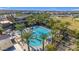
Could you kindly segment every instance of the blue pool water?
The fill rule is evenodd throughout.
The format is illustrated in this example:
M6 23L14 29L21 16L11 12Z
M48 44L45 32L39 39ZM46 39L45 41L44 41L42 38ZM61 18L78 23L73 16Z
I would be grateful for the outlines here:
M42 42L43 38L42 40L41 35L46 34L44 35L50 36L51 30L47 28L40 26L34 26L33 28L33 32L31 37L29 39L29 45L32 46L38 46L42 45Z

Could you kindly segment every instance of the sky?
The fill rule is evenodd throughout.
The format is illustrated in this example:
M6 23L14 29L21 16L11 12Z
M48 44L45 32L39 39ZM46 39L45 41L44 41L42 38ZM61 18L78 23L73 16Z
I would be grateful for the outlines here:
M55 11L79 11L79 7L0 7L0 10L42 10Z

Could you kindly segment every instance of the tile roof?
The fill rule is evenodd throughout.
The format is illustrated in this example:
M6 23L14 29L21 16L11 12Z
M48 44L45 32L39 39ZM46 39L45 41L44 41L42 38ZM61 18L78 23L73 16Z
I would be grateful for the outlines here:
M4 40L10 38L12 36L8 35L0 35L0 40Z

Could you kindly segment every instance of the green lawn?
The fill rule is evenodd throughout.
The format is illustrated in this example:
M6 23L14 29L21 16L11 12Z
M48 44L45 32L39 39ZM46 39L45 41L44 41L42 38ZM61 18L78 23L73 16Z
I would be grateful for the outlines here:
M75 30L75 29L79 30L79 21L78 20L79 18L76 18L72 19L72 17L62 17L60 18L62 22L70 22L71 25L69 27L70 29Z

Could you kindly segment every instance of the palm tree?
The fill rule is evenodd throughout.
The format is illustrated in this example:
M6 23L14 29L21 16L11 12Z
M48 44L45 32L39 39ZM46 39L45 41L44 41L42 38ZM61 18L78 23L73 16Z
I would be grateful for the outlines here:
M15 27L17 31L18 29L21 33L21 37L23 43L22 33L24 28L25 28L24 24L16 24Z
M55 45L53 44L48 44L47 46L46 44L47 51L56 51L57 50Z
M76 38L79 39L79 31L76 31Z
M69 41L69 36L71 35L70 31L72 30L69 30L68 26L72 25L68 22L62 23L61 21L60 26L60 35L62 35L62 39L60 41L62 40Z
M71 22L67 22L63 23L61 21L60 26L60 32L64 34L63 35L66 33L69 33L69 29L68 26L72 25L69 23Z
M43 13L41 16L40 14L41 18L42 19L40 19L42 23L47 24L49 19L50 15L49 13Z
M44 52L44 46L45 48L44 42L47 38L47 35L44 34L41 36L43 40L42 44L44 45L42 47L43 49Z
M60 34L55 34L59 32L59 30L60 24L59 26L60 22L59 20L50 19L49 24L50 28L51 26L52 36L52 45L57 39L56 40L57 35L58 35Z
M27 42L28 47L28 51L30 51L29 42L29 38L31 35L31 31L29 32L24 32L22 36L23 37L25 44Z
M67 27L71 25L71 23L69 22L61 22L60 24L61 28L69 28Z
M36 20L34 15L31 15L27 17L28 21L28 25L31 25L36 24Z
M1 26L0 28L0 35L2 35L2 33L4 30Z
M50 21L51 29L52 30L52 44L54 43L55 45L58 45L60 41L61 42L63 36L60 34L60 32L64 32L66 29L70 24L69 22L62 23L60 20L53 20L53 19ZM53 24L52 24L53 23ZM65 29L65 30L64 29ZM64 30L64 31L63 31Z
M8 16L6 18L10 21L14 23L16 23L15 19L13 15Z
M15 28L16 23L17 24L13 15L8 16L6 17L8 21L9 20L11 23L12 21L12 30L16 29Z

